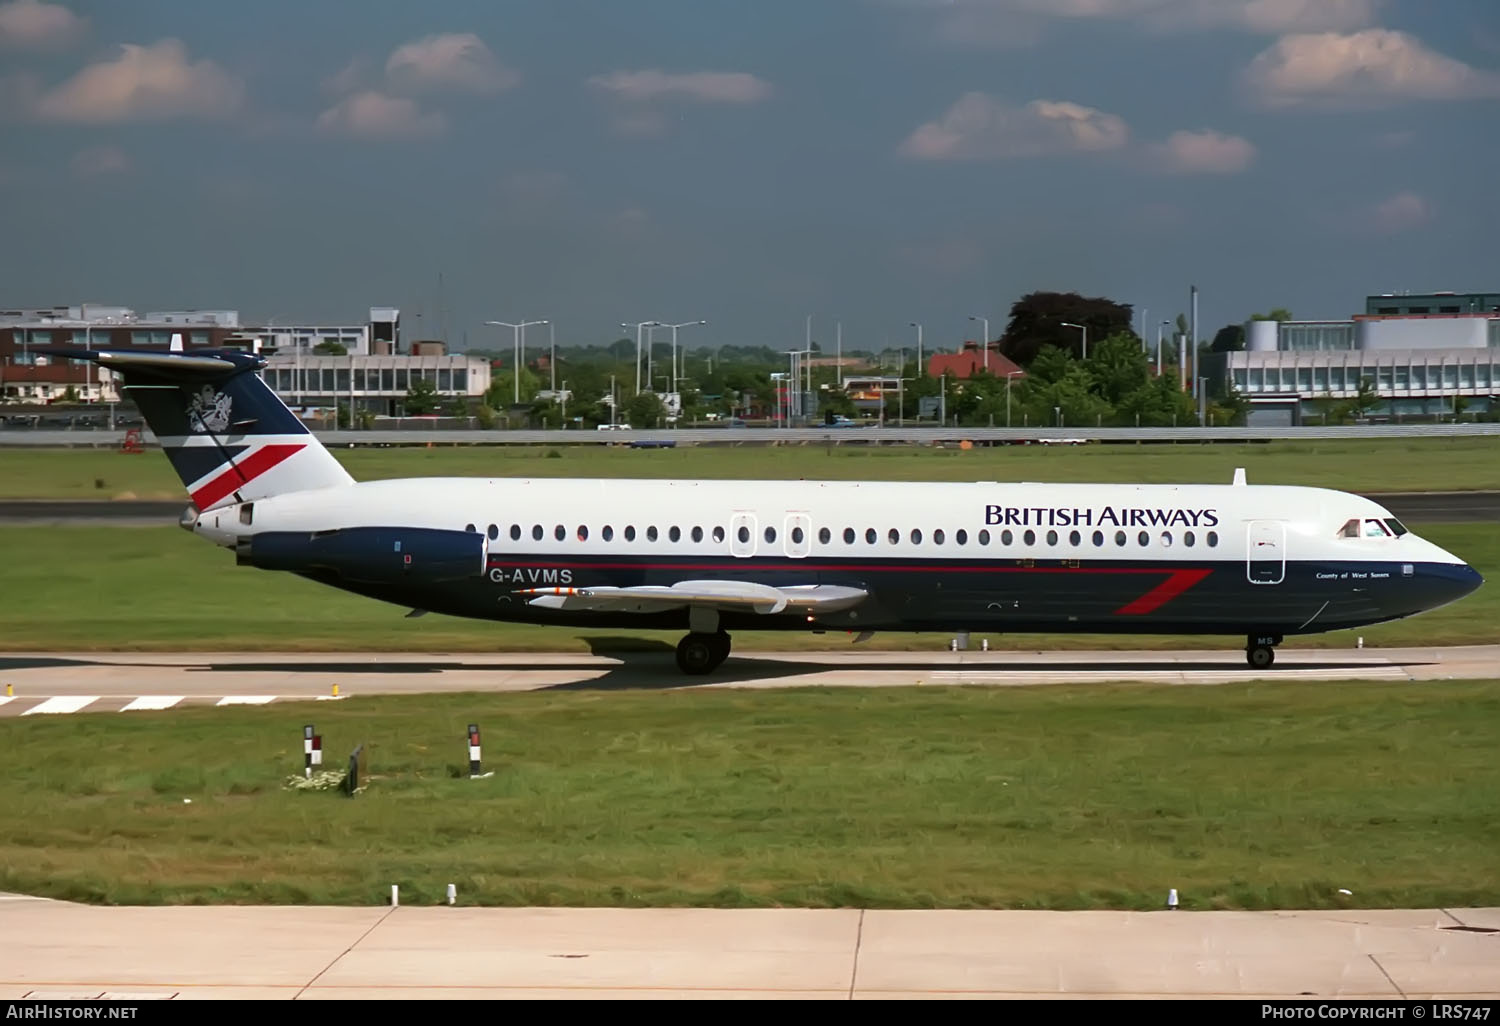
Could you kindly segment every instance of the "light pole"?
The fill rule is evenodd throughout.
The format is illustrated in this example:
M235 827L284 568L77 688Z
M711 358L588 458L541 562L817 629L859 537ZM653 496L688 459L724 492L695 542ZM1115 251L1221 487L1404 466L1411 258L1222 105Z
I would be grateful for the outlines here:
M1015 376L1025 372L1019 370L1006 373L1006 378L1007 416L1006 423L1008 429L1011 425L1011 379Z
M650 320L635 324L637 345L636 366L636 381L635 394L640 394L641 366L641 347L642 339L641 334L643 326L652 325L657 325L661 322ZM623 322L619 325L623 328L631 327L628 323Z
M909 326L917 327L917 377L923 376L922 361L922 352L923 326L916 322L909 322ZM904 371L904 353L903 351L902 371Z
M555 394L556 390L556 378L555 333L555 326L549 322L549 368L551 372L551 389Z
M989 323L988 319L974 316L970 316L969 321L980 321L983 325L983 339L981 340L983 356L983 367L987 374L988 370L988 354L989 332Z
M494 321L486 321L484 324L512 328L515 340L514 375L514 403L519 406L519 380L523 348L522 333L525 327L532 325L550 323L546 320L538 320L513 323Z
M680 324L664 325L672 330L672 378L671 389L674 394L678 387L677 334L678 329L685 326L706 325L706 320L700 320L696 322L684 322Z
M1062 326L1078 328L1082 331L1082 359L1087 360L1087 327L1083 325L1066 322L1061 322Z
M1159 378L1162 371L1162 328L1170 325L1171 321L1163 320L1158 323L1158 328L1156 346L1156 373Z

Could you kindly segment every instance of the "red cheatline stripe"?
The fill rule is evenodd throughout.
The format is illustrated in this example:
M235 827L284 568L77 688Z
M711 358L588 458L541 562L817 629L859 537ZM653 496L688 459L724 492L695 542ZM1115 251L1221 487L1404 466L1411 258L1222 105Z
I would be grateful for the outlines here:
M1167 579L1137 599L1115 611L1115 615L1138 615L1153 612L1173 598L1181 594L1204 579L1212 571L1199 569L1172 571Z
M280 463L303 448L303 444L285 444L281 445L266 445L252 452L237 463L232 463L228 469L191 494L194 504L202 511Z

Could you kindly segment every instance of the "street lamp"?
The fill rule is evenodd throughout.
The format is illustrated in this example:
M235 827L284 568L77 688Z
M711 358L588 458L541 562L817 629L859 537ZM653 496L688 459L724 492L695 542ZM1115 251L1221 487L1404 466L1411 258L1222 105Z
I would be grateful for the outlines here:
M1156 346L1156 373L1159 378L1162 371L1162 328L1170 325L1171 321L1163 320L1158 323L1158 328Z
M641 331L644 326L652 326L659 325L659 321L649 320L635 324L637 345L636 366L636 382L635 393L640 395L641 369L641 348L642 342ZM621 321L620 327L627 328L632 325Z
M922 376L922 350L923 326L916 322L909 322L909 326L917 327L917 373L918 377ZM904 352L902 370L904 371Z
M519 406L519 379L523 348L522 333L525 327L532 325L549 323L546 319L516 323L493 321L485 321L486 325L509 327L513 329L515 350L514 375L514 403Z
M1011 427L1011 380L1014 376L1025 373L1021 370L1007 372L1006 377L1007 418L1006 420L1007 428Z
M1083 325L1066 322L1061 322L1062 326L1078 328L1082 330L1082 359L1087 360L1087 327Z
M664 325L672 330L672 380L671 389L673 393L677 392L678 386L677 380L678 376L677 351L677 333L678 329L685 326L706 325L706 320L700 320L696 322L684 322L680 324Z
M983 366L986 372L988 372L989 320L985 318L970 316L969 321L980 321L983 325L983 337L982 342L983 362Z

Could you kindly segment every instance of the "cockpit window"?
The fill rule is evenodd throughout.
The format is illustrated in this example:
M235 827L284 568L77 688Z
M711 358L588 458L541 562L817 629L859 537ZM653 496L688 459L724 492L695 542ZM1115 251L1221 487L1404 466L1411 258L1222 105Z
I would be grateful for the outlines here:
M1356 538L1360 536L1360 521L1356 519L1351 519L1344 524L1338 532L1337 537L1350 538Z
M1380 520L1372 519L1365 520L1365 537L1389 537L1390 533Z
M1399 521L1393 518L1386 518L1384 522L1388 526L1395 536L1399 537L1410 531L1406 528Z

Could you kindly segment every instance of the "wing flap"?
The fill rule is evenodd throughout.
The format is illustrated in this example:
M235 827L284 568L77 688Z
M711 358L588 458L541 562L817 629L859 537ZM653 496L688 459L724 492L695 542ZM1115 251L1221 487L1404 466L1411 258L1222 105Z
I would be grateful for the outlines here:
M857 604L868 595L863 589L826 585L799 585L779 588L752 582L713 580L680 581L669 586L594 587L586 588L555 587L526 589L520 593L534 595L529 604L540 607L568 611L576 610L649 613L687 606L699 606L728 611L752 611L764 615L786 612L803 613L830 612Z

